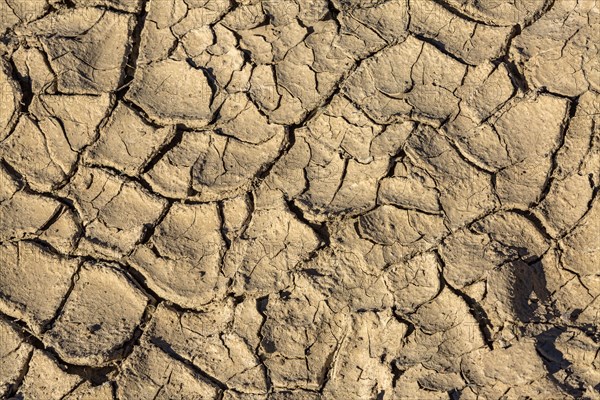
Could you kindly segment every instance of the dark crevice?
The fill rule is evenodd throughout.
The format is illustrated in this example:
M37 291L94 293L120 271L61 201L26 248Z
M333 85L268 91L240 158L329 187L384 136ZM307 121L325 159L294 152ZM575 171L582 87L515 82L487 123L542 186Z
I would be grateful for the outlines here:
M440 278L442 280L443 286L448 288L451 292L465 301L469 308L470 313L478 324L485 344L491 350L493 350L492 324L485 310L477 301L461 291L451 286L442 275L446 268L445 263L438 250L435 250L437 258L442 267Z
M19 84L22 96L20 104L20 112L23 114L27 114L29 111L29 107L32 102L34 94L33 92L31 78L28 76L22 76L19 72L17 68L12 59L8 59L9 75L11 75L14 81ZM8 97L1 98L2 102L6 101Z
M445 55L450 58L458 62L463 65L474 66L473 64L469 63L463 59L447 50L446 45L442 42L432 38L429 38L421 34L413 33L412 32L412 36L421 41L430 44L436 48Z
M208 383L218 388L223 391L228 389L227 385L209 374L202 370L190 361L185 358L176 352L167 341L162 338L158 337L153 337L149 340L152 344L161 350L170 357L186 366L192 372Z
M124 69L125 71L122 83L116 94L117 99L120 100L124 99L133 81L138 65L137 66L140 51L141 41L141 37L147 15L146 6L146 2L145 0L141 7L141 11L137 17L136 23L132 33L132 37L129 43L129 51Z
M445 2L441 0L432 0L437 4L451 13L459 17L464 20L477 24L480 24L492 27L498 27L501 25L498 25L474 18L455 8L451 6ZM415 0L418 1L424 1L422 0ZM412 0L410 1L416 1Z
M321 242L320 248L329 247L331 243L329 230L328 229L327 224L323 222L318 224L310 221L305 217L304 212L301 208L296 205L293 200L285 200L289 210L294 214L296 218L304 224L312 228L319 238Z
M63 297L55 313L53 318L44 325L42 332L45 332L52 329L55 323L61 315L64 308L75 286L75 285L79 278L79 274L81 270L82 263L79 263L76 269L71 278L71 281L69 287Z
M551 189L553 184L556 179L554 175L555 172L559 167L557 159L558 155L565 144L571 121L575 116L579 101L578 98L570 102L565 118L564 118L560 128L560 137L558 146L553 152L551 156L551 167L548 173L541 193L537 200L530 208L533 208L545 200Z
M33 350L31 350L28 355L22 368L17 378L14 383L9 386L5 394L5 399L10 399L14 398L18 399L18 397L15 397L23 383L24 379L28 372L30 367L30 363L33 356Z

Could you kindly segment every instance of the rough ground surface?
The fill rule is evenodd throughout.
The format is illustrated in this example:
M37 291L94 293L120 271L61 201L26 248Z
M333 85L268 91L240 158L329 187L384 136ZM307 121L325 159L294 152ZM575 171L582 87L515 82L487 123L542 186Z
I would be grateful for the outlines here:
M0 0L0 398L63 400L242 399L304 400L329 399L600 399L600 2L591 0Z

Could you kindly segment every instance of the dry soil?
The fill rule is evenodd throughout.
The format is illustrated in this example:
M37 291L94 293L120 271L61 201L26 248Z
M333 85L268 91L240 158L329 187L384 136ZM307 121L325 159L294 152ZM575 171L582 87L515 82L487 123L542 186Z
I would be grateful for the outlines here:
M0 398L34 400L219 400L600 399L600 1L591 0L0 0Z

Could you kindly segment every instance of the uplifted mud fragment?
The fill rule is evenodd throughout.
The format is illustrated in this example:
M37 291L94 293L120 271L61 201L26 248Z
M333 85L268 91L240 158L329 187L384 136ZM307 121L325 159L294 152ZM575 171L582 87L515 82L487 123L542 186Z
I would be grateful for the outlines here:
M215 134L210 134L205 152L201 153L192 170L192 189L200 199L215 200L231 197L238 195L249 188L256 176L262 171L278 156L284 141L284 133L280 130L273 137L258 145L254 145L232 138L228 138Z
M255 104L250 101L246 95L241 94L237 94L229 97L224 103L220 110L219 128L225 135L233 137L243 142L254 144L260 144L265 142L277 135L281 135L284 130L283 126L269 123L266 117L261 114Z
M444 49L469 64L477 65L487 60L495 59L501 56L507 43L508 37L511 32L511 27L498 27L474 22L468 19L464 19L450 11L434 1L412 0L410 4L410 30L416 34L422 36L435 43L443 43Z
M104 118L108 115L110 107L113 101L112 97L108 95L100 95L96 96L88 95L49 95L45 94L39 96L39 101L34 104L34 112L38 118L55 118L59 120L70 149L71 150L77 152L93 143L97 138L97 130Z
M596 198L589 210L579 223L560 243L560 247L562 250L562 262L565 268L581 276L590 275L598 275L598 264L600 261L600 238L597 233L600 232L600 201Z
M474 384L470 389L476 396L495 397L507 394L515 398L528 396L533 398L538 397L552 397L558 392L555 384L548 379L546 370L542 359L537 352L534 341L530 339L514 343L506 349L501 348L491 351L487 349L480 349L464 357L461 365L461 369L466 379ZM528 360L528 362L520 362L520 360Z
M49 121L49 124L42 125L25 115L19 121L13 133L4 141L0 143L0 156L10 164L19 174L23 175L32 188L39 191L50 191L63 184L77 159L73 154L59 124Z
M113 400L113 392L112 387L109 383L105 383L97 386L92 384L87 381L79 386L73 391L64 398L66 400Z
M9 134L12 127L17 120L19 108L19 104L21 100L21 91L17 83L12 78L12 72L7 63L2 59L0 62L0 103L3 107L0 107L0 141L4 140Z
M600 63L598 57L600 34L597 28L598 22L598 7L596 3L591 1L562 1L557 3L535 23L525 29L515 40L511 49L513 57L523 65L523 71L528 82L534 88L546 88L551 92L566 96L579 96L589 89L598 91L600 87Z
M573 375L569 376L564 370L555 371L553 375L558 381L563 383L563 387L572 389L575 393L579 394L583 397L588 397L593 398L596 394L593 384L600 378L600 372L598 368L599 359L597 349L597 344L592 337L572 328L567 328L556 338L554 337L555 333L550 329L547 336L550 341L554 341L556 352L550 353L553 349L549 347L541 349L543 356L550 357L550 361L557 362L565 361L570 363L570 371ZM556 360L559 353L565 359Z
M55 81L55 75L46 60L47 60L45 53L39 49L34 47L27 48L23 47L19 47L12 55L12 60L16 68L17 75L23 84L31 88L31 92L35 94L41 94L48 90L49 87L52 87Z
M318 216L334 214L357 214L373 207L376 202L379 179L385 175L389 167L389 156L396 153L411 131L413 124L407 122L392 125L385 129L375 124L347 99L341 96L335 96L323 112L309 121L306 127L295 131L295 144L273 170L268 182L270 187L282 189L289 197L297 197L299 206Z
M65 304L53 326L45 335L45 339L52 345L63 359L74 364L100 366L119 357L125 343L132 338L134 329L140 324L147 300L139 289L131 283L127 277L117 270L116 266L105 263L85 263L78 273L73 289L69 294ZM85 347L80 345L86 343Z
M117 395L121 398L134 398L142 400L166 400L175 398L183 400L208 399L217 399L218 389L212 385L202 376L184 364L171 357L156 347L151 345L137 346L132 355L130 355L124 364L121 372L117 378Z
M407 156L398 162L394 169L394 176L382 179L379 186L378 199L379 203L396 205L401 208L412 209L427 213L436 214L441 212L441 207L439 201L440 194L435 182L428 173L424 170L415 166Z
M142 0L75 0L73 1L76 5L85 7L92 6L96 6L113 7L116 9L128 12L135 13L141 11L142 5Z
M8 391L14 389L22 372L29 362L33 350L32 346L25 342L23 338L13 326L9 322L4 319L0 319L0 347L0 396L6 396Z
M164 143L171 139L175 130L171 127L160 128L149 124L134 110L121 102L112 113L107 123L100 131L100 137L88 150L86 161L96 164L114 168L128 175L137 175L152 156L156 154Z
M271 291L282 290L291 283L290 271L320 245L320 240L312 229L297 218L288 209L280 194L276 192L265 191L262 196L255 200L255 209L251 219L243 235L232 243L224 258L224 274L234 278L235 291L245 292L267 293Z
M414 164L425 171L435 182L439 195L439 204L447 219L446 224L450 226L459 226L466 222L471 220L493 208L496 202L491 183L491 176L465 160L442 133L429 127L423 127L409 137L406 152Z
M81 377L67 373L65 367L57 363L55 359L44 352L40 350L34 350L33 355L28 365L28 369L21 385L15 397L24 399L35 398L44 398L50 400L61 400L82 381Z
M548 248L548 243L542 234L532 222L519 214L508 212L504 212L491 215L475 223L468 228L457 231L445 239L439 250L445 264L444 271L444 277L449 284L456 288L460 289L486 277L486 274L506 262L521 259L529 263L543 255Z
M336 24L332 21L319 21L310 24L308 29L295 20L276 28L272 26L261 26L246 34L262 37L266 40L265 46L272 49L272 59L266 59L264 64L253 73L250 83L250 94L269 116L271 121L282 124L291 124L298 123L330 94L345 71L349 70L354 62L348 51L340 46L335 36ZM258 53L262 50L249 46L248 50L253 53ZM273 68L268 65L275 61ZM275 29L281 30L281 35Z
M481 125L497 112L501 112L502 106L517 93L510 74L506 64L493 65L490 61L474 67L470 67L463 83L456 91L456 95L461 99L459 114L454 117L444 127L449 136L456 140L456 144L460 149L467 148L475 157L476 163L478 152L492 154L505 151L503 144L497 136L493 135L491 128ZM490 168L484 163L480 163L480 168ZM469 150L474 147L478 150Z
M405 345L396 353L397 357L394 361L394 365L403 374L408 376L403 385L396 385L394 390L399 398L410 398L411 392L417 388L411 388L411 382L417 381L420 387L424 387L429 390L446 392L454 390L460 390L467 385L461 375L461 358L475 350L484 346L484 342L475 319L471 315L468 307L461 298L457 296L447 289L443 289L439 295L432 301L423 305L413 314L406 316L416 329L405 339Z
M149 193L138 184L116 176L102 169L94 168L80 167L75 175L64 189L65 196L73 200L75 207L82 219L85 231L85 241L84 246L103 252L128 253L142 237L147 226L151 225L157 221L166 205L165 201Z
M164 60L138 68L132 85L127 94L127 98L135 103L143 109L153 121L164 125L169 124L181 124L195 128L203 127L209 123L213 113L211 107L213 91L204 72L191 66L184 61Z
M505 153L496 153L498 170L496 177L496 191L502 204L509 205L527 206L539 199L552 165L552 155L559 148L562 138L563 122L566 116L568 104L565 100L552 96L540 96L532 99L525 99L507 110L497 119L493 123L493 129L505 145L506 149Z
M5 169L0 166L0 241L28 238L32 238L43 232L52 221L54 217L61 209L61 204L54 199L48 197L32 194L26 191L15 182Z
M277 157L284 140L284 133L280 131L270 138L261 143L255 144L245 142L238 139L207 131L192 131L183 133L180 141L168 152L159 159L145 175L146 180L155 191L166 196L177 198L194 198L201 201L215 201L238 196L249 188L258 173L263 170Z
M554 170L549 182L550 187L545 197L537 207L546 225L553 234L562 233L572 228L585 214L588 210L594 194L594 187L600 183L600 172L597 167L600 163L600 141L597 134L600 126L600 96L592 92L588 92L579 98L575 115L570 119L568 129L564 137L564 143L556 153L555 161L557 166Z
M386 272L385 276L387 288L391 291L394 296L395 307L398 312L405 314L413 312L420 306L433 299L438 294L441 289L441 283L439 275L441 270L441 266L439 261L434 253L424 253L405 262L394 265Z
M215 303L203 312L195 313L190 312L180 313L159 306L144 339L165 351L173 353L177 357L185 360L229 388L248 395L266 393L267 389L266 372L255 352L258 342L258 332L262 319L256 308L256 300L249 298L243 303L236 306L230 301Z
M266 321L261 330L262 339L260 353L268 370L273 386L279 389L287 389L300 388L318 391L324 384L329 370L331 368L344 336L343 329L346 324L345 315L334 313L323 301L323 295L305 280L301 280L296 290L282 292L278 295L269 296L265 301L264 310Z
M330 373L330 378L324 386L324 397L339 398L386 398L385 394L393 391L392 357L402 348L401 340L407 332L406 325L396 320L391 311L382 312L367 312L354 315L333 358Z
M388 205L383 205L375 209L366 213L358 218L358 224L357 228L360 235L374 243L391 246L396 245L412 246L422 239L432 239L428 236L436 236L435 229L428 234L424 233L437 224L441 231L437 232L439 236L445 230L443 226L439 227L442 221L441 217L438 217L420 213L417 211L407 210Z
M220 271L220 263L225 250L220 228L221 223L216 204L185 205L176 203L172 206L155 230L149 241L135 250L130 259L132 264L141 272L149 286L162 297L187 308L199 308L222 295L226 284L225 280Z
M125 14L91 8L66 9L50 14L28 25L24 32L33 34L42 44L53 70L57 76L57 87L60 92L74 94L98 94L116 91L122 79L129 49L129 36L133 28L134 18Z
M16 0L0 0L0 11L2 15L0 18L0 33L3 34L5 30L10 29L21 23L26 23L37 19L43 16L47 12L51 2L47 0L15 1Z
M372 118L379 123L388 123L404 115L412 115L438 125L458 111L459 100L453 93L460 85L466 71L466 66L445 55L433 46L409 36L404 42L387 48L364 62L349 77L343 86L343 91Z
M52 320L57 312L72 283L73 277L78 268L79 262L75 259L62 258L45 250L38 245L25 241L20 241L17 245L8 243L0 245L0 261L2 265L2 278L0 282L0 310L4 313L18 319L25 321L30 328L37 333L43 332L48 322Z
M542 13L547 6L547 2L543 0L532 0L526 3L517 1L505 2L500 2L496 0L446 0L449 6L464 13L469 17L487 24L488 25L510 26L517 23L522 25L536 16Z

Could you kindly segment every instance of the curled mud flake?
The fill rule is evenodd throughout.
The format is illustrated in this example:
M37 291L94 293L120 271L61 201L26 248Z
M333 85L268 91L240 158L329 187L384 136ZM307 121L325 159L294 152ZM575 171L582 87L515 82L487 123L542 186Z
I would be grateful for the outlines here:
M14 393L18 387L21 381L23 372L28 367L33 349L31 345L27 343L19 332L10 322L3 318L0 321L0 336L2 339L0 342L0 369L2 372L0 379L0 395L7 397L9 393Z
M70 148L74 151L78 152L93 143L97 138L97 130L104 118L108 115L112 99L110 95L105 94L96 96L84 95L72 95L68 96L60 95L44 95L39 96L39 101L34 104L33 111L37 118L53 118L58 120Z
M402 116L415 115L416 119L438 126L458 111L459 100L453 93L460 86L466 71L466 66L446 55L433 46L410 36L402 42L387 48L364 62L349 76L343 87L344 92L372 118L379 123L390 123Z
M179 313L163 307L158 308L147 334L147 340L168 353L189 363L212 379L219 387L225 387L249 395L266 394L267 384L264 367L255 353L258 342L258 332L261 318L256 308L256 299L249 298L236 305L230 301L214 303L202 312L191 312ZM245 326L246 321L251 323Z
M238 291L262 294L275 290L283 290L292 283L291 271L320 246L320 239L312 229L288 210L286 205L278 193L267 193L255 200L255 208L250 221L243 235L232 243L224 258L224 271L226 276L234 278L234 286Z
M48 124L40 124L28 116L24 116L19 121L13 133L4 141L0 145L0 156L28 182L31 188L40 191L50 191L58 187L65 179L76 161L75 155L71 150L59 124L48 120Z
M323 394L334 398L347 397L377 398L382 393L390 393L393 389L393 379L391 359L402 347L400 339L407 331L406 324L396 320L390 310L381 312L367 312L354 315L345 332L337 353L332 356L330 378L325 384Z
M166 399L175 398L189 400L200 398L205 399L218 399L219 388L210 382L196 370L172 355L151 344L137 346L132 354L123 365L121 373L117 377L117 398L129 398L134 397L141 400Z
M134 176L138 174L153 156L157 154L163 144L172 139L175 130L171 127L162 128L154 126L144 121L138 113L123 103L120 103L112 113L107 123L100 131L100 137L88 150L86 161L97 165L102 165L117 169L127 175Z
M224 244L221 234L219 215L216 204L202 204L194 205L174 204L156 228L147 243L138 247L131 256L130 262L144 277L149 287L162 297L186 308L198 308L223 294L226 282L220 271L220 264L224 251Z
M78 365L101 366L120 357L126 342L132 339L134 331L141 322L147 300L140 290L114 265L103 263L85 263L78 273L72 290L51 329L43 336L64 360ZM119 312L115 314L114 309L118 303ZM87 343L85 349L80 346L81 342Z
M577 2L557 2L552 8L533 24L525 29L514 41L511 47L511 54L523 67L524 76L533 88L545 88L551 92L566 96L578 96L590 89L597 91L600 87L600 83L597 42L600 37L596 28L598 15L598 7L594 2L584 1Z
M480 396L493 397L501 395L507 391L516 397L531 395L551 396L558 391L557 385L548 378L544 366L544 361L536 350L535 341L531 339L513 343L510 347L491 350L485 349L480 349L464 357L460 367L464 375L473 385L472 390ZM518 359L528 359L529 363L518 363Z
M520 1L501 2L496 0L446 0L445 2L454 13L462 14L463 18L472 19L478 22L493 26L511 26L517 23L521 25L528 24L543 14L551 3L544 0L533 0L527 3Z
M0 251L2 255L3 273L0 288L0 308L2 312L14 318L25 321L30 329L37 333L41 333L54 318L70 290L79 262L74 259L63 258L47 251L38 245L23 240L16 245L8 243L1 246Z
M153 226L162 214L167 202L146 191L140 184L115 175L103 169L97 168L88 168L83 166L78 169L77 173L63 190L67 198L71 199L83 223L85 234L80 246L79 251L84 253L88 251L109 255L114 254L128 254L142 238L148 227Z
M506 43L513 27L497 27L475 22L469 19L465 19L449 10L443 6L433 1L427 1L411 0L410 5L410 31L424 39L443 48L451 54L466 63L473 65L478 65L487 60L492 60L501 57Z
M35 36L41 42L57 80L57 87L60 92L72 94L98 94L116 91L121 83L126 62L130 38L134 23L133 17L125 14L106 11L96 8L83 8L81 9L65 9L47 16L28 25L23 34Z
M10 133L17 120L20 107L21 98L22 94L19 86L12 77L12 71L6 61L0 59L0 103L3 107L0 107L0 141L3 141Z
M34 238L45 231L55 218L61 212L61 203L54 199L44 196L32 194L18 188L12 178L5 174L5 170L0 169L0 176L6 192L2 194L2 198L0 201L0 241L17 240L28 238Z
M28 367L21 386L16 393L16 398L47 398L53 400L59 400L68 394L82 382L82 378L74 374L69 374L66 370L65 366L61 365L54 357L43 351L35 349L29 362Z
M283 292L283 295L269 297L265 310L266 321L261 330L262 339L259 352L268 370L273 386L279 389L287 389L300 388L308 390L318 390L324 385L338 354L347 321L344 315L336 315L322 300L322 295L311 285L303 279L293 292Z
M202 70L195 69L184 61L165 60L138 68L132 85L127 94L128 99L140 106L148 115L151 119L160 124L181 124L191 127L202 127L208 124L212 118L213 112L211 108L213 90L209 84L208 78Z
M138 13L142 10L143 0L73 0L74 4L79 7L85 7L96 6L111 7L123 11L133 13Z
M588 211L594 196L594 192L600 180L597 166L600 162L599 142L597 132L600 122L600 96L592 92L588 92L579 98L574 116L568 121L568 128L565 133L562 145L555 154L553 172L548 182L547 191L543 193L544 197L538 207L539 214L554 235L561 235L571 230Z
M100 385L94 385L89 382L85 382L79 386L64 398L66 400L113 400L113 389L112 385L108 382Z
M590 209L575 228L567 234L560 244L562 251L562 265L567 269L579 275L598 275L598 270L597 266L600 259L600 241L597 234L600 228L600 205L598 200L595 200Z
M0 33L4 33L8 29L14 29L15 26L33 21L43 16L48 10L52 2L47 0L16 1L14 0L0 0L0 10L2 15L0 18Z

